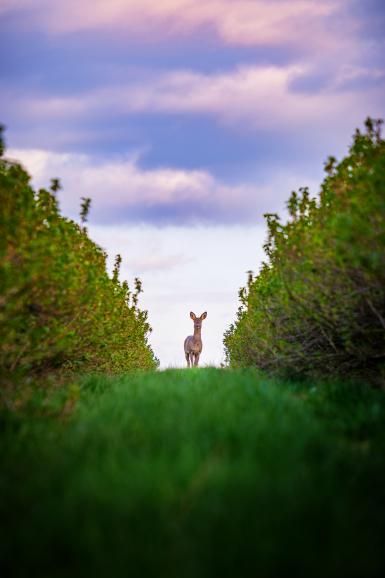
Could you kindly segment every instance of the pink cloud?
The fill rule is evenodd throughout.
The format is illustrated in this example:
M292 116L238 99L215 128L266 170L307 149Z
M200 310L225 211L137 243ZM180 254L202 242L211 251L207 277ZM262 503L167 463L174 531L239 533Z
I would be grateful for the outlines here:
M102 215L104 210L126 210L139 206L145 207L158 206L168 207L174 205L209 203L216 204L220 207L236 207L238 203L243 203L256 193L256 188L246 184L229 186L218 180L207 170L187 170L171 167L164 167L153 169L145 169L140 167L137 154L108 161L100 162L89 156L69 153L62 153L33 149L9 149L9 157L21 160L33 177L36 188L48 185L52 176L59 175L66 191L62 196L63 208L66 214L77 214L81 196L92 195L95 211Z
M141 41L189 34L203 27L209 26L224 43L247 45L294 43L303 43L305 39L312 44L322 42L325 46L333 41L333 35L329 34L324 22L325 18L337 12L349 2L349 0L289 0L207 0L200 2L193 0L65 0L6 0L3 11L26 8L30 9L29 18L35 19L50 32L63 33L89 29L120 29L133 36L139 37Z
M290 89L292 81L304 74L311 72L311 68L296 65L285 67L241 66L229 71L209 74L185 70L158 73L113 86L88 92L74 97L22 97L17 99L22 118L45 121L60 118L81 119L113 111L118 114L152 113L177 113L207 115L217 118L221 122L249 130L261 129L317 127L321 130L332 123L335 128L339 126L351 126L363 119L368 113L381 116L383 109L382 87L367 87L364 100L361 93L354 88L339 90L339 84L350 78L354 79L361 71L354 68L341 69L338 78L325 91L303 92ZM373 75L382 75L383 71L375 70Z
M302 176L277 172L268 185L246 182L228 185L206 170L192 170L169 167L146 169L140 166L138 154L101 161L93 156L33 149L10 149L8 153L10 157L21 161L33 178L35 188L46 187L52 177L59 177L63 185L63 192L58 195L63 214L78 218L81 196L92 196L92 222L119 222L130 221L131 216L139 209L144 214L150 215L148 221L162 222L162 215L169 215L170 222L189 221L231 222L261 219L263 212L280 208L289 191L295 189L304 184ZM306 184L316 186L307 179Z

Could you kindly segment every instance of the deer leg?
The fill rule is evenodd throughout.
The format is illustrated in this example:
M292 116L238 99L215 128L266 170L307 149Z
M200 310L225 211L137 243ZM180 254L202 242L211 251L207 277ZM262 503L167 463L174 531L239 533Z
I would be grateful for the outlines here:
M196 366L198 366L199 361L199 357L201 355L198 353L193 354L195 355L195 359L194 364Z
M185 352L185 355L187 363L187 367L190 367L190 354L187 352Z

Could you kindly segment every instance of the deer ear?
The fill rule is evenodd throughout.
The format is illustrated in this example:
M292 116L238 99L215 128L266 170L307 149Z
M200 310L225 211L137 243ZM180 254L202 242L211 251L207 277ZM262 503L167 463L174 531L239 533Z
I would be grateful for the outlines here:
M192 320L195 320L196 319L196 315L192 312L190 312L190 316Z
M201 315L201 319L204 320L207 316L207 312L205 312Z

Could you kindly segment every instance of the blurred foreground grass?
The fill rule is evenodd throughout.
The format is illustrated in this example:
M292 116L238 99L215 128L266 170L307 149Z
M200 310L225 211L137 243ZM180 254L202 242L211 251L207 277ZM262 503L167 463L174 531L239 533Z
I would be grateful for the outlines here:
M2 569L11 571L13 576L68 577L104 576L119 577L153 576L170 578L209 577L276 577L288 575L312 577L353 576L369 578L383 575L385 564L385 393L352 383L316 384L271 381L250 370L231 371L210 368L129 374L117 378L91 377L81 380L75 408L54 416L39 402L28 412L3 411L1 418L0 509Z

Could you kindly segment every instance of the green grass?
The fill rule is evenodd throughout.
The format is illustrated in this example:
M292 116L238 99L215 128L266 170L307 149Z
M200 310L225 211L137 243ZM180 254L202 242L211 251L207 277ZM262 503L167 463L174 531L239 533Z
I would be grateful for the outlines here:
M57 398L31 406L28 415L10 411L2 413L0 481L1 558L4 566L10 566L13 576L65 577L85 576L195 578L279 577L285 575L313 577L353 576L369 578L383 575L385 564L385 394L355 383L324 384L275 382L250 371L193 369L124 375L118 378L90 377L80 382L79 398L74 411L53 415ZM79 395L73 386L73 398Z

